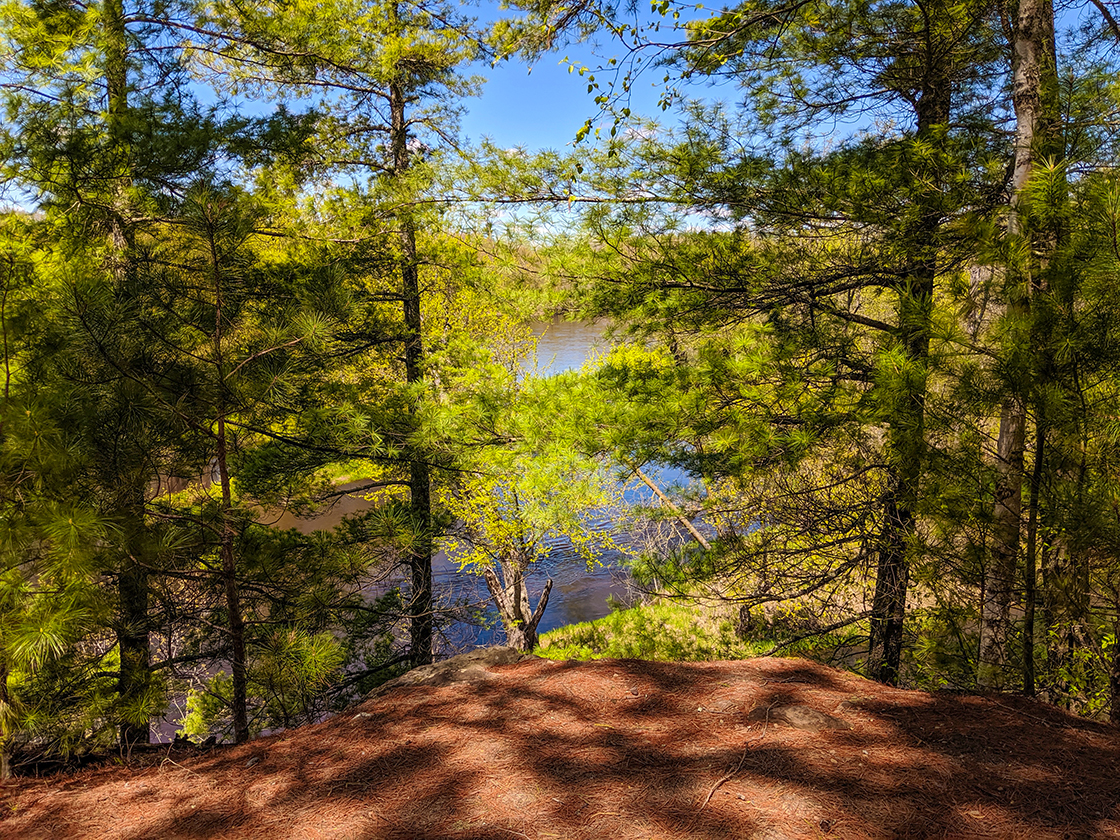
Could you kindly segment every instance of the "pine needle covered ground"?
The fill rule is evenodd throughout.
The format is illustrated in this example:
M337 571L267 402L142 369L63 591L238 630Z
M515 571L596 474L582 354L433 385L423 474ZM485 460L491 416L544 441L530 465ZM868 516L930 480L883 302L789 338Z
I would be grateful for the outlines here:
M325 723L210 752L164 746L131 762L38 779L18 779L2 788L1 839L136 840L143 838L235 838L273 840L292 838L478 840L520 838L724 840L728 838L1120 838L1120 730L1010 695L975 697L894 689L812 662L787 658L707 663L663 663L637 660L553 661L529 658L514 664L471 668L464 676L427 685L398 685Z

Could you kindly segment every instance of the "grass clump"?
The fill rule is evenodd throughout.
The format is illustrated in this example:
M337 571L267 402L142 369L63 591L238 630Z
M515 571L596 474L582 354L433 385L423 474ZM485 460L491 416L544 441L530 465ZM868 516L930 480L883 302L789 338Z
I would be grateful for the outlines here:
M608 658L627 658L666 661L707 661L744 659L771 654L800 657L849 668L854 666L853 654L866 647L866 637L853 627L839 632L813 633L796 606L774 611L773 615L760 614L746 626L737 605L731 601L701 602L697 600L664 598L626 609L618 609L601 619L562 627L542 635L535 653L545 658L581 660Z
M542 635L535 653L546 658L567 659L629 658L668 661L706 661L751 658L772 648L774 642L766 640L744 640L737 637L733 618L693 602L661 600L652 603L614 611L603 618L559 628Z

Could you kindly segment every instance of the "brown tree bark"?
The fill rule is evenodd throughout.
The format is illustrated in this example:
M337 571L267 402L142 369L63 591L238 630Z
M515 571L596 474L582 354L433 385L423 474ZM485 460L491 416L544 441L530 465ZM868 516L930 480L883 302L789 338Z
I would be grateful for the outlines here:
M0 722L0 781L6 781L11 778L11 734L8 730L8 722L11 718L9 707L11 702L11 696L8 682L9 678L9 669L6 662L0 660L0 714L3 718Z
M147 540L145 518L144 483L140 475L123 475L118 478L122 485L115 507L121 519L121 534L120 565L117 576L118 600L118 615L116 633L120 663L118 682L118 693L122 706L130 708L142 703L151 681L150 629L148 611L149 592L147 567L145 561ZM150 739L150 722L122 719L119 726L120 744L126 750L137 744L147 744Z
M1024 614L1023 629L1022 682L1024 695L1034 696L1036 692L1036 679L1034 653L1036 638L1036 620L1039 516L1040 492L1043 465L1045 461L1045 446L1046 430L1043 416L1041 412L1036 417L1036 437L1033 466L1030 481L1026 543L1024 562Z
M10 710L11 696L8 682L10 673L8 661L4 656L0 656L0 781L5 781L11 777L10 758L11 745L7 722L11 720ZM10 279L10 272L5 272L5 282L0 302L0 331L2 331L2 347L4 366L4 377L3 396L6 409L10 400L11 374L7 307ZM3 414L0 414L0 445L4 444L5 432Z
M693 524L680 508L665 494L663 490L638 467L633 467L633 472L661 501L674 515L676 519L705 550L711 550L711 545Z
M484 578L500 614L507 637L507 644L517 650L529 653L537 646L538 640L537 628L547 606L553 582L548 579L535 609L531 609L528 591L525 585L524 570L527 560L513 558L500 563L504 585L492 568L484 569Z
M983 590L977 682L981 688L1001 689L1006 682L1008 659L1008 646L1011 636L1011 607L1016 587L1015 578L1020 537L1026 418L1026 399L1022 393L1008 395L1002 406L995 467L996 479L991 552L986 566Z
M1023 230L1022 213L1027 187L1038 159L1053 142L1055 102L1049 101L1056 95L1053 8L1050 0L1010 0L1006 12L1011 25L1011 64L1016 125L1012 194L1007 226L1010 237L1027 235L1031 240L1031 264L1024 268L1016 265L1008 266L1008 316L1028 321L1032 318L1031 298L1042 281L1041 266L1055 245L1043 232ZM1002 406L996 454L992 544L984 576L977 681L981 688L1000 689L1008 683L1009 641L1012 637L1011 609L1016 589L1016 573L1020 539L1027 411L1032 389L1029 363L1021 366L1020 380L1013 384Z
M433 638L434 618L431 556L433 552L431 491L429 466L422 453L412 452L409 461L410 502L413 525L417 532L408 551L407 560L411 574L411 590L409 608L412 661L415 666L431 663L434 657ZM411 212L406 208L399 213L400 228L398 238L401 257L401 286L405 332L405 381L412 386L424 380L424 348L422 332L422 315L415 227ZM389 85L390 122L390 147L394 176L401 180L410 167L411 161L407 108L415 100L406 93L399 74ZM397 5L391 3L389 13L394 23L398 20Z
M215 453L221 490L220 541L221 572L228 616L228 631L230 639L230 661L232 681L232 713L235 743L243 743L249 740L247 708L247 668L244 619L241 607L237 563L234 547L235 532L232 517L233 510L231 481L228 463L228 440L226 424L227 404L225 392L226 368L224 353L224 294L221 261L212 219L210 223L208 233L215 306L215 317L213 345L215 376L217 387Z
M117 465L118 494L115 500L115 512L121 520L122 535L121 558L117 576L119 612L116 631L120 663L118 690L122 705L127 708L141 702L152 678L149 642L148 592L148 571L146 565L145 491L147 480L144 470L130 465ZM115 179L110 188L108 222L108 266L119 289L126 285L134 268L130 207L128 195L132 180L130 154L126 137L129 99L128 47L123 0L107 0L104 8L106 41L104 74L107 112L106 128ZM149 743L151 724L122 720L119 726L121 746L127 748L139 743Z
M247 712L247 668L244 619L240 603L240 591L234 543L231 486L227 452L227 438L224 414L219 414L217 426L216 457L222 493L220 533L220 549L222 576L228 616L228 631L230 639L230 661L232 677L232 713L235 743L243 743L249 739L249 732Z
M1109 720L1115 725L1120 725L1120 644L1114 642L1111 650L1109 680L1109 691L1110 697ZM1114 640L1120 640L1120 598L1114 598L1113 608L1115 617L1112 626Z
M887 441L888 474L870 625L868 672L873 679L895 685L900 677L909 576L909 553L916 534L918 505L925 460L926 370L929 358L931 320L941 221L938 193L920 190L915 196L918 211L914 228L906 233L914 259L897 289L897 327L896 340L906 355L913 372L894 398ZM943 54L927 47L916 112L916 138L935 142L950 120L952 86ZM927 44L937 43L933 30L937 22L927 17ZM937 184L937 174L932 172L914 180Z

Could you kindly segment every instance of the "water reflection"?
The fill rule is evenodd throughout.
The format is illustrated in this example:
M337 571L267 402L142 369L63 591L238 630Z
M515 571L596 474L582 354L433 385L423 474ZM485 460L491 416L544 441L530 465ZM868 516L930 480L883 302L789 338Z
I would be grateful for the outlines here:
M549 602L537 630L542 633L570 624L602 618L610 612L609 596L624 599L627 595L628 581L621 567L622 556L618 551L604 552L592 568L568 545L555 547L549 554L530 569L526 580L531 604L535 607L548 577L554 581ZM499 643L504 637L497 613L490 601L486 586L481 576L460 570L457 564L441 552L433 560L433 573L437 593L454 593L475 607L484 624L455 622L444 628L447 644L451 649Z
M604 335L606 322L573 322L558 318L547 322L538 322L530 325L538 340L536 366L529 364L523 369L539 376L549 376L581 367L595 352L608 349L609 343Z

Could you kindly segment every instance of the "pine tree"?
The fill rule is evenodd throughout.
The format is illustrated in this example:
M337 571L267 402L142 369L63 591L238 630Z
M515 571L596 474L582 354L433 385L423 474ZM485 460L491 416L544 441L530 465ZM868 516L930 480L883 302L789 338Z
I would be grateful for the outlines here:
M1010 25L1010 46L1013 99L1016 121L1011 205L1007 226L1013 256L1007 268L1009 317L1031 324L1031 298L1045 289L1044 269L1056 244L1056 231L1035 228L1027 221L1026 196L1037 163L1058 152L1058 94L1053 4L1025 0L1008 5L1005 13ZM998 689L1007 681L1003 671L1010 664L1011 614L1020 544L1025 442L1032 362L1025 347L1012 348L1014 374L1002 406L997 447L995 500L991 559L984 585L978 679L980 686ZM1035 460L1041 470L1046 433L1044 424L1038 432ZM1034 556L1028 558L1027 587L1033 590ZM1035 327L1027 326L1033 344Z
M323 145L323 168L360 168L376 174L370 195L353 199L367 204L370 226L389 220L396 238L396 288L391 292L377 290L382 299L394 298L401 307L401 339L409 425L394 445L408 466L410 535L405 549L411 577L409 601L412 653L415 664L430 662L433 655L433 603L431 565L435 531L431 497L431 457L422 443L425 391L429 388L424 337L424 299L421 246L424 220L416 205L429 178L427 157L455 145L453 97L474 92L476 81L457 72L481 49L477 34L453 10L437 3L405 6L390 0L381 4L341 3L315 10L314 32L330 34L299 52L299 61L288 60L290 38L303 39L300 27L309 23L286 7L261 6L251 16L236 7L215 6L215 25L227 35L216 50L223 59L233 63L252 57L251 70L241 75L247 85L288 85L292 91L325 91L319 135ZM359 33L348 22L359 18L366 27Z

